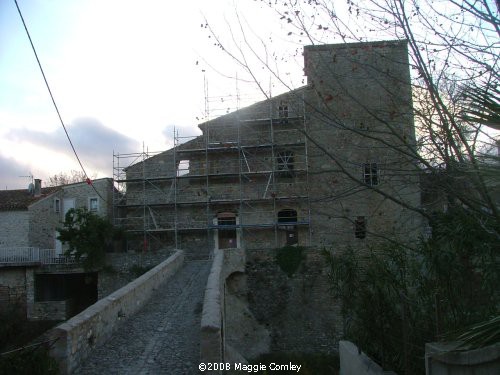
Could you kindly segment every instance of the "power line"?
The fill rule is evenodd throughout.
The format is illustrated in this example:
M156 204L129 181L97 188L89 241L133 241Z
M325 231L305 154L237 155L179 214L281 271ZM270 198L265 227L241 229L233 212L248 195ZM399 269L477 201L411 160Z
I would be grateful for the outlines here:
M29 40L36 59L40 70L54 107L64 131L72 149L75 156L84 174L87 182L101 199L106 202L106 201L97 190L93 184L86 171L80 159L74 146L64 123L61 115L51 90L37 53L33 42L29 32L25 21L19 6L17 0L14 0L17 9L23 24L25 30Z

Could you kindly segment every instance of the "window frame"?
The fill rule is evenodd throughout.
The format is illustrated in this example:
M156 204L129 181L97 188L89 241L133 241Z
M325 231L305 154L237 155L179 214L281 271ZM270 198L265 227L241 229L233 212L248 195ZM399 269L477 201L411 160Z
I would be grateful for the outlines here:
M99 198L97 197L89 197L88 200L88 210L89 212L93 212L95 213L99 212ZM96 202L95 209L93 209L92 204L93 200L94 201Z
M366 185L371 186L378 186L380 182L380 174L379 170L378 163L374 162L368 162L363 164L363 181Z
M280 101L280 102L278 106L278 115L279 119L283 121L287 121L289 117L289 107L288 102L284 101Z
M53 209L54 207L54 213L59 214L61 213L61 199L59 198L54 198L54 204Z

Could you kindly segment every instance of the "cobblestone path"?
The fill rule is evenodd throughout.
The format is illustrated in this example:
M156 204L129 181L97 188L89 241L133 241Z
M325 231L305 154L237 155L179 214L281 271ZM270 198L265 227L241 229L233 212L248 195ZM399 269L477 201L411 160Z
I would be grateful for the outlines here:
M154 292L149 302L134 316L128 319L110 339L107 343L93 351L86 363L77 370L75 374L105 375L110 374L143 374L160 375L195 374L199 373L198 369L200 348L200 322L204 292L211 262L203 260L188 261L176 274Z

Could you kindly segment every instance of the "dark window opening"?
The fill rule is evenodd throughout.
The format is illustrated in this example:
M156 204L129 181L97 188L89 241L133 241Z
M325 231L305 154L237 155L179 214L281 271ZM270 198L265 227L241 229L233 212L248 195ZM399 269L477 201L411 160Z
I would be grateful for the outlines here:
M358 216L355 221L354 223L355 225L355 237L357 238L364 239L366 236L366 220L364 216Z
M297 223L297 211L292 209L285 209L278 212L278 223Z
M98 301L97 285L98 283L98 272L92 272L90 273L49 274L35 274L35 302L54 301L70 301L69 308L69 315L73 316Z
M278 108L279 120L280 118L280 123L285 124L289 123L288 122L289 112L288 105L287 103L282 101L282 103L281 101Z
M364 183L370 186L374 186L378 185L379 181L378 174L378 167L377 163L365 163L363 167L363 173Z

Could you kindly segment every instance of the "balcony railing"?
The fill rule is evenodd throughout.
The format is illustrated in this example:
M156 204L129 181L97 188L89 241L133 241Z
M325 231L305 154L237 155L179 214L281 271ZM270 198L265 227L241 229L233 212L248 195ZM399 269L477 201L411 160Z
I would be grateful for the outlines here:
M40 249L36 247L0 247L0 264L37 264L35 263L44 264L71 264L78 263L74 257L60 254L56 254L55 249Z

